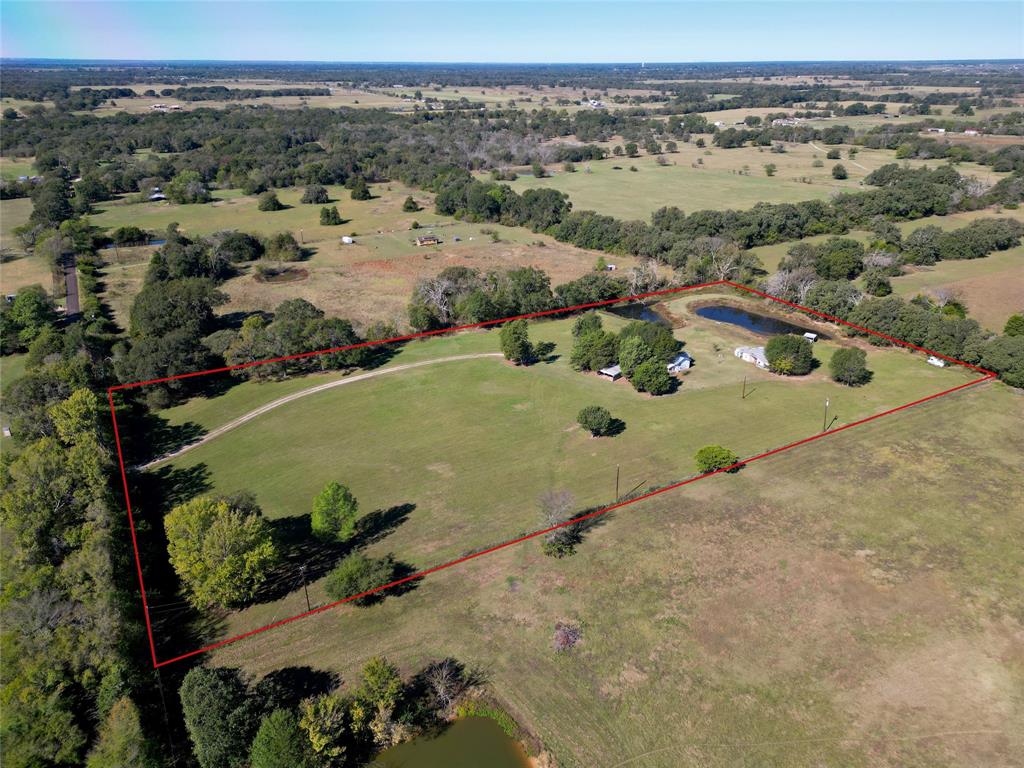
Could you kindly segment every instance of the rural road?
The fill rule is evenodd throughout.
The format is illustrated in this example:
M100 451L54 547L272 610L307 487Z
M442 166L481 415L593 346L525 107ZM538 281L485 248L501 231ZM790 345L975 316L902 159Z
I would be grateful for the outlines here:
M866 171L871 170L857 162L852 159L849 159L846 161L853 165ZM812 142L808 142L809 146L817 151L826 152L828 151L818 146Z
M63 254L62 261L62 267L65 284L65 291L66 295L65 306L65 316L70 319L75 319L80 313L80 305L77 275L77 259L75 253Z
M265 413L304 397L337 387L362 381L384 375L411 369L440 363L483 358L503 357L501 353L478 353L439 358L400 365L389 368L384 368L310 387L272 401L224 424L211 431L198 440L172 452L137 467L139 469L147 469L164 462L178 457Z

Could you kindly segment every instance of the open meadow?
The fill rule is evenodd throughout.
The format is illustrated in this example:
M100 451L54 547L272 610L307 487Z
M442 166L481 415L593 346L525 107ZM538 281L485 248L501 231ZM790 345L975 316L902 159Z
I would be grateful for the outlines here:
M649 220L651 213L664 206L676 206L687 212L706 209L747 209L759 203L792 203L814 199L827 199L838 193L864 189L863 180L870 172L888 163L896 162L894 151L859 149L854 159L847 158L850 147L794 143L784 143L785 152L777 153L763 147L716 148L708 141L708 147L701 149L694 142L678 143L678 151L658 156L643 154L635 158L617 157L577 164L575 172L565 172L560 165L550 165L547 170L550 176L538 179L526 172L510 184L518 193L530 188L552 188L568 194L576 209L588 209L625 219ZM986 167L974 164L961 164L957 169L965 176L976 176L990 185L1003 176ZM838 181L832 177L832 167L838 162L846 168L849 178ZM841 160L825 160L826 152L832 148L841 149ZM910 161L912 167L937 166L938 162ZM775 166L774 176L768 177L765 168L768 163ZM610 150L621 141L601 144ZM813 166L816 159L822 162L821 168ZM659 157L669 164L658 165Z
M533 340L554 343L554 358L528 367L513 367L497 356L497 332L470 332L408 344L372 379L355 381L295 400L234 427L153 470L160 482L223 494L249 489L297 556L308 545L308 514L313 497L331 479L348 484L370 518L398 518L389 532L365 548L372 555L390 554L419 570L540 527L536 499L547 491L570 491L579 510L611 503L619 494L668 484L696 474L692 455L705 444L721 443L741 456L751 456L822 431L824 401L829 398L830 429L967 381L974 377L958 369L939 370L925 364L923 356L899 350L869 350L873 382L855 390L833 383L822 368L794 380L761 371L733 356L732 347L758 339L748 332L694 316L693 302L739 301L756 308L757 303L709 293L673 300L667 307L683 326L675 331L697 363L676 392L656 399L636 392L624 381L613 383L569 367L570 319L534 323ZM161 413L169 424L201 435L300 387L295 379L271 384L243 383L212 399L199 398ZM290 585L283 596L228 615L220 631L227 637L303 611L304 599L292 573L275 576ZM588 404L601 404L626 425L615 437L593 439L575 423L577 411ZM315 603L327 602L321 579L329 562L310 573L310 595ZM818 342L813 351L824 365L843 340ZM331 374L309 378L309 386L344 378ZM604 313L606 327L614 329L626 321ZM402 366L432 360L436 362L411 369Z
M532 541L428 577L412 592L369 608L341 607L214 652L214 662L261 676L276 669L309 666L351 679L370 656L384 654L409 672L448 654L483 672L505 707L566 766L673 768L680 765L869 766L1014 765L1023 750L1024 610L1019 585L1024 577L1024 530L1009 510L1024 505L1019 477L1024 468L1024 403L1018 393L993 383L922 406L613 513L587 536L575 557L548 559ZM584 640L572 654L557 654L550 643L556 621L580 625ZM757 430L756 419L736 419Z

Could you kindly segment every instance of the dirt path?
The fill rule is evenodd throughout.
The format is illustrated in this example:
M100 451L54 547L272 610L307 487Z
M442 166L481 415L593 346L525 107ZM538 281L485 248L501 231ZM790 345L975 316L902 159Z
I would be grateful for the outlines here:
M62 259L62 266L65 285L66 298L65 301L65 316L70 319L76 319L80 312L80 305L77 275L77 259L74 253L69 254L65 254Z
M211 431L198 440L179 449L138 467L143 470L164 462L178 457L269 411L304 397L337 387L388 374L439 363L485 358L502 357L502 353L478 353L474 354L453 356L415 362L377 370L310 387L272 401L224 424Z
M853 165L866 171L869 171L870 169L866 167L852 159L849 159L846 161ZM812 142L808 142L809 146L818 151L827 153L827 150L823 149Z

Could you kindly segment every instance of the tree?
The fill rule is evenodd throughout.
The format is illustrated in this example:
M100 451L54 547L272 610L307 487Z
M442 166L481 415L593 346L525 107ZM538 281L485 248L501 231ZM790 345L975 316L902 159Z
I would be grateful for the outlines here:
M649 359L638 366L630 380L636 390L654 395L662 395L671 391L674 383L672 378L667 371L666 364L656 359Z
M859 386L870 381L872 375L866 366L866 354L863 350L851 347L844 347L835 351L832 356L829 365L831 377L837 382L852 386Z
M679 341L674 337L670 328L659 323L641 320L633 320L621 329L619 334L620 346L629 338L637 336L643 339L655 357L663 362L669 362L677 353L681 345Z
M631 158L635 158L639 156L639 149L637 143L633 142L629 142L625 144L624 149L626 156Z
M49 177L34 188L32 193L33 209L30 218L30 222L54 228L64 221L70 219L74 214L70 200L70 189L68 184L63 178L55 177Z
M327 484L314 500L311 517L311 525L313 534L322 540L347 541L355 534L358 509L358 502L347 487L333 480Z
M632 378L635 372L640 365L655 357L654 353L645 340L638 334L624 338L620 337L618 357L619 363L623 373L628 379Z
M128 697L123 697L115 702L105 720L100 727L96 742L86 759L86 768L155 768L158 764L153 754L151 745L146 738L143 732L137 707Z
M164 188L164 192L170 201L180 204L208 203L212 198L199 173L193 170L184 170L177 174Z
M294 261L300 259L302 255L301 247L291 232L280 232L271 236L267 242L265 249L266 258L275 261Z
M811 371L814 359L811 344L807 339L790 334L771 337L765 347L765 353L770 368L773 372L785 375L805 375Z
M768 163L763 166L767 177L773 177L777 170L777 166L772 163Z
M576 337L570 356L570 363L575 370L595 371L614 365L618 356L618 338L613 333L601 330L593 330Z
M329 573L324 582L324 590L332 600L338 601L374 589L390 582L393 578L396 566L394 560L390 555L384 558L372 559L360 554L352 554L342 560L337 567ZM371 604L379 598L379 594L375 593L352 600L354 604L362 606Z
M313 184L305 188L301 200L301 204L311 204L324 205L330 201L328 190L323 186L319 184Z
M981 363L983 367L998 373L1003 381L1013 387L1024 388L1024 335L1009 335L997 337L987 342L982 350Z
M528 325L526 319L519 319L503 325L500 332L500 341L502 352L506 360L519 364L526 364L533 360L535 351L528 337Z
M594 331L598 331L602 329L602 322L601 317L595 312L589 311L580 315L574 320L571 331L573 337L577 338L590 332Z
M607 409L596 405L591 405L583 408L577 416L577 420L581 427L589 431L592 436L596 437L608 434L611 428L613 421L611 414Z
M343 221L336 205L328 207L323 207L320 211L319 222L321 226L333 226L342 224Z
M2 115L4 120L17 120L19 117L17 110L12 107L8 107L3 109Z
M361 683L356 693L357 698L379 708L385 708L393 710L398 704L403 690L403 684L397 668L383 657L378 656L370 659L363 668L361 675Z
M546 170L541 162L536 161L531 164L531 171L533 176L538 179L543 178L547 175Z
M370 200L372 197L370 190L364 178L360 176L355 176L351 183L351 199L358 201Z
M271 212L283 210L284 206L279 200L274 191L269 190L260 194L258 198L258 210L262 212Z
M1024 315L1018 314L1014 314L1006 321L1003 332L1007 336L1024 336Z
M826 159L832 160L836 160L840 159L840 151L838 148L829 149L826 153Z
M232 264L252 261L261 257L264 252L264 245L257 237L243 232L232 231L218 235L213 238L215 244L213 251L215 258Z
M9 309L5 309L6 318L11 325L11 329L16 331L19 345L26 348L45 329L53 326L56 319L55 305L41 285L31 285L19 288Z
M711 445L699 449L695 455L695 462L700 472L704 474L736 465L739 461L739 457L731 451L719 445ZM739 468L735 467L732 472Z
M402 211L408 213L417 212L423 209L421 207L410 194L403 203Z
M186 589L188 600L198 607L236 605L252 597L277 562L277 552L271 537L270 527L257 506L234 505L226 499L199 497L174 508L164 519L170 561Z
M873 296L879 297L888 295L892 293L892 287L888 276L881 270L877 269L867 270L865 277L865 291Z
M559 558L574 554L576 544L580 542L580 530L577 524L563 525L572 519L576 504L573 494L568 491L550 491L541 495L538 500L543 529L558 526L544 535L541 550L548 556Z
M350 702L339 693L335 692L304 700L300 707L299 727L305 734L314 757L314 764L326 766L341 766L345 764L347 744L351 740L351 719L349 713Z
M253 741L250 754L251 768L304 768L308 765L307 756L307 741L295 715L288 710L277 709L263 719Z
M237 669L224 667L195 667L185 675L179 693L185 726L193 745L193 752L201 768L241 768L246 765L250 745L258 725L257 709Z
M817 256L815 263L815 269L821 277L831 280L852 280L860 274L864 267L864 246L858 241L850 238L832 237L816 248Z
M837 180L844 180L848 178L848 173L845 167L841 164L837 164L832 167L831 173L832 177Z

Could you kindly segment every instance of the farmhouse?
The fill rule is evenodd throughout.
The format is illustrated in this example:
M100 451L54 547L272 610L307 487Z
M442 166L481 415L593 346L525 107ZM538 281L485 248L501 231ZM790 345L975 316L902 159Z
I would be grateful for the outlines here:
M424 246L439 245L441 242L437 236L431 234L415 237L415 244L418 246Z
M619 365L614 366L602 369L598 372L598 375L606 378L612 381L619 379L622 375L622 371Z
M734 352L735 356L747 362L755 364L758 368L767 369L769 365L765 352L765 347L737 347Z
M666 365L668 373L673 374L679 373L683 371L689 370L693 363L692 357L687 352L680 352L671 362Z

